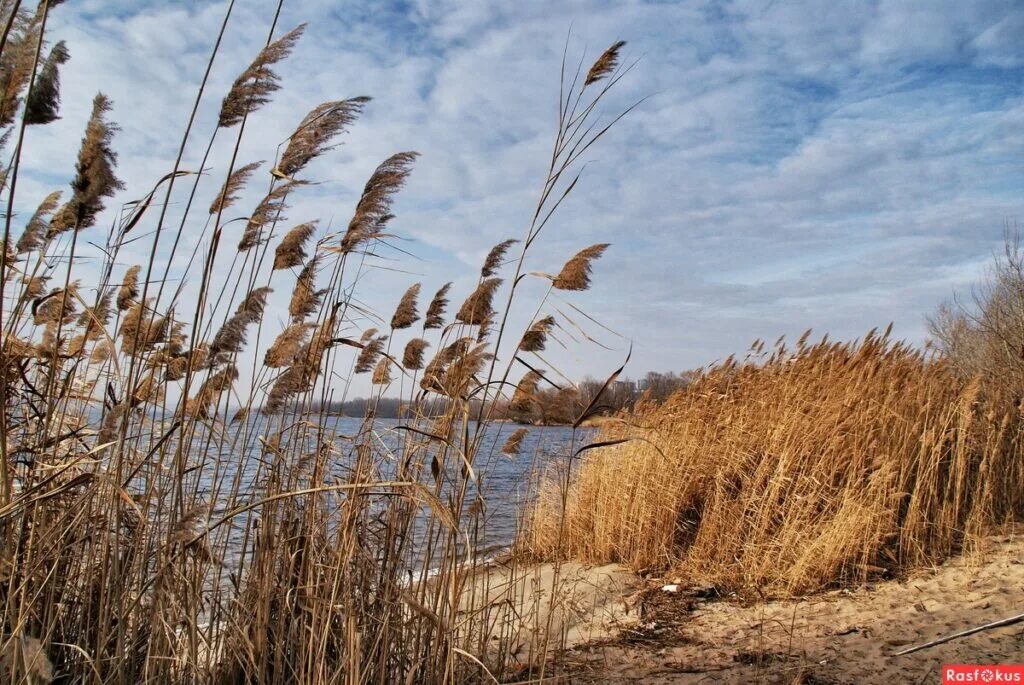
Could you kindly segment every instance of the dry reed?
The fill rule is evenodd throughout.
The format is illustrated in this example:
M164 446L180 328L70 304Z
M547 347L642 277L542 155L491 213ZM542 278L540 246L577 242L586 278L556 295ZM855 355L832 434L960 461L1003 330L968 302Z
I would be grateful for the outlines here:
M542 556L563 554L593 562L621 561L638 568L672 569L692 580L739 592L765 587L784 593L799 593L937 562L992 524L1022 513L1024 489L1020 414L1008 396L986 393L976 382L960 383L944 362L882 337L870 336L861 343L823 343L790 351L780 348L767 361L728 362L710 370L659 408L642 409L632 418L641 428L610 428L607 438L644 438L591 453L573 479L567 494L560 478L548 483L522 544ZM565 513L560 509L563 496L569 497Z

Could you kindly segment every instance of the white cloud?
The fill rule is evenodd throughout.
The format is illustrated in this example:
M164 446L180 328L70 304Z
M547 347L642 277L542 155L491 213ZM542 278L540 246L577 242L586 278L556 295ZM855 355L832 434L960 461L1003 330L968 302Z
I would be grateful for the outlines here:
M376 98L341 146L308 170L324 184L304 191L290 218L345 224L363 183L376 164L397 150L416 149L423 154L396 207L395 230L415 240L400 244L424 259L387 265L416 273L371 272L362 297L386 316L406 285L421 279L428 294L446 280L457 280L456 305L472 285L472 271L495 241L523 234L538 192L554 128L558 64L569 26L571 62L587 47L588 60L614 39L629 39L628 55L642 59L612 101L616 107L653 95L597 147L578 190L545 236L528 269L549 272L586 243L612 242L591 291L574 300L590 314L636 339L633 371L692 367L743 349L754 338L800 333L807 326L845 338L896 320L896 333L920 342L925 314L973 275L999 241L1005 219L1020 216L1024 123L1021 14L1011 3L731 3L702 11L669 3L518 3L420 2L411 6L310 2L287 5L277 32L309 20L307 35L281 71L283 88L248 124L239 160L267 159L308 109L322 100L366 94ZM114 99L120 172L129 187L111 206L141 196L170 169L226 3L92 1L63 5L55 15L54 36L66 39L73 55L64 77L64 120L30 135L29 167L17 208L24 215L49 190L67 183L93 92L102 89ZM275 3L261 0L236 6L183 165L196 169L212 130L221 97L264 40ZM183 245L191 249L199 239L208 203L220 184L234 142L235 130L218 133L206 181L184 232ZM603 374L623 355L587 349L555 358L577 373ZM176 229L189 183L181 183L167 223ZM267 180L261 175L237 211L256 203ZM141 242L127 257L142 260L147 250ZM225 240L232 248L239 229L233 224ZM277 293L271 310L282 307L286 293Z

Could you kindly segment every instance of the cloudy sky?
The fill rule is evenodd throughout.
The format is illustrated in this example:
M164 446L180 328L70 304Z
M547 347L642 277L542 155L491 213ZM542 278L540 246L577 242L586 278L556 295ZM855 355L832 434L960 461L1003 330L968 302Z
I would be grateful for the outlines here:
M325 100L370 94L374 100L340 147L310 166L309 176L320 180L288 216L346 224L365 180L378 162L397 150L416 150L423 154L394 208L403 251L382 255L359 295L387 317L403 288L418 280L429 293L446 280L456 280L455 303L465 296L490 245L523 234L540 188L556 125L559 62L567 39L570 58L591 60L617 38L627 40L625 59L638 64L609 97L605 119L644 96L651 96L594 148L579 187L543 236L529 269L552 272L579 248L599 241L613 244L595 270L595 287L570 301L635 344L631 372L690 368L745 349L752 340L813 330L846 339L893 321L896 336L922 342L925 317L938 303L975 281L1002 240L1004 228L1024 215L1024 8L1015 1L938 2L492 2L457 0L377 3L288 0L278 23L279 33L307 21L308 32L280 72L284 86L248 126L239 161L273 158L275 148L311 107ZM30 133L22 212L69 179L92 94L101 89L113 99L123 191L109 208L143 196L170 167L228 3L199 1L71 0L54 12L51 38L64 38L73 57L63 73L63 120ZM277 2L237 0L183 166L194 169L215 125L220 99L265 41ZM572 373L606 374L625 356L626 341L592 325L588 331L611 351L588 345L565 353L560 361ZM233 136L220 136L208 164L213 179L227 167ZM185 237L197 244L205 215L199 211ZM146 253L142 241L122 258L125 267ZM280 300L273 300L270 321L284 321ZM205 207L221 179L202 195ZM169 213L180 217L182 196Z

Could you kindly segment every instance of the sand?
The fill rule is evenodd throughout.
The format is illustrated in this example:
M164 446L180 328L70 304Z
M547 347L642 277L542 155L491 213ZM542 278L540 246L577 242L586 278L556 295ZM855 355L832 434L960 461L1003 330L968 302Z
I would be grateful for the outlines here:
M995 629L906 656L892 656L895 651L971 627L1024 612L1024 527L1004 534L987 538L979 554L949 560L938 568L918 571L899 581L885 581L854 590L833 591L796 600L747 603L737 598L717 598L705 589L680 587L674 594L660 588L672 579L647 580L648 588L640 602L621 602L620 620L625 626L631 613L635 621L616 636L579 643L563 659L574 664L570 682L659 684L676 683L885 683L941 683L939 667L945 663L1024 663L1024 624ZM619 583L630 586L624 570L619 569ZM606 606L617 606L615 598L606 597Z

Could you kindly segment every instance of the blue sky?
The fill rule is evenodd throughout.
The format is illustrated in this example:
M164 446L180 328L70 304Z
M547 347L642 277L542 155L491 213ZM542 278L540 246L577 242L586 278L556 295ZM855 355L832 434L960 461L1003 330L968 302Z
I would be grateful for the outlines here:
M558 63L570 28L569 55L590 60L615 39L627 39L626 58L640 61L608 103L612 109L651 96L596 148L576 194L546 235L530 269L553 272L579 248L599 241L613 244L595 270L595 286L572 302L635 343L631 372L694 367L743 350L756 338L797 337L805 328L847 339L894 320L895 336L923 342L925 316L956 290L970 287L1000 244L1005 226L1021 219L1024 201L1024 8L1018 2L478 2L293 2L286 4L279 25L282 31L306 20L310 28L281 73L284 87L253 120L239 159L267 159L309 108L324 100L370 94L375 99L340 147L309 169L323 183L309 192L290 218L347 222L362 184L377 163L395 151L415 149L423 154L397 203L395 228L420 260L392 263L372 274L362 298L387 316L404 287L421 280L427 293L454 277L459 302L491 244L523 234L541 182L555 127ZM64 120L31 134L22 211L68 180L92 95L101 89L113 99L124 192L111 207L142 196L170 165L227 3L72 0L55 12L52 37L66 39L72 58L64 73ZM265 39L276 2L238 0L185 163L197 164L223 94ZM625 341L602 333L612 352L588 347L563 353L557 362L570 373L604 375L624 357ZM227 140L215 146L213 168L227 164Z

